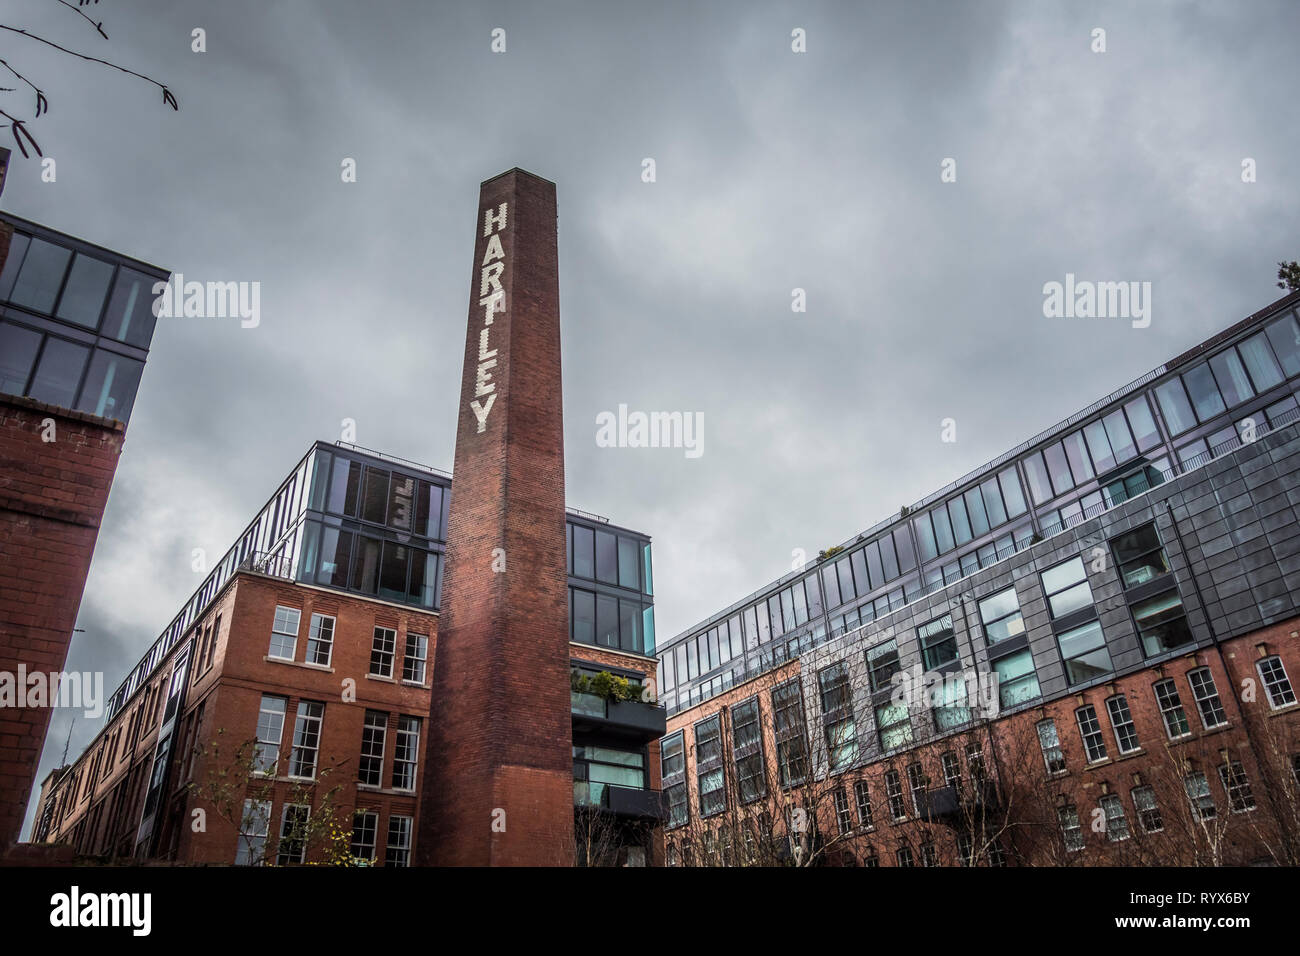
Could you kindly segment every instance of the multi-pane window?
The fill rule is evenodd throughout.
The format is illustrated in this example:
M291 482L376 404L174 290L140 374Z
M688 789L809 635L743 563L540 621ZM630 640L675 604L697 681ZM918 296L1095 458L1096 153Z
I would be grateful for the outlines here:
M889 770L885 775L886 795L892 821L898 821L906 818L906 811L901 780L900 776L896 770Z
M1107 700L1107 708L1120 754L1128 754L1139 749L1139 742L1131 712L1124 695L1118 695Z
M787 787L803 782L807 773L807 751L800 685L797 677L774 688L772 694L773 717L777 751L778 773L781 786Z
M382 773L388 721L388 714L367 710L365 715L359 767L359 782L371 786L380 786L382 782Z
M1058 808L1058 816L1066 849L1071 852L1081 850L1084 844L1082 828L1076 806Z
M279 659L294 660L297 637L300 625L301 610L277 605L275 609L272 632L268 656Z
M1005 868L1007 864L1005 852L1000 838L995 836L990 841L986 852L988 864L991 868Z
M1190 728L1174 679L1165 679L1156 683L1153 687L1157 702L1168 737L1172 740L1190 734Z
M1193 811L1201 820L1215 818L1217 811L1205 773L1200 771L1193 771L1184 778L1184 786Z
M890 686L892 676L901 669L896 640L891 639L870 649L866 653L866 660L870 678L870 685L872 692L878 692Z
M875 708L876 723L881 750L887 751L913 743L913 735L908 706L905 700L897 703L892 702L880 705Z
M935 867L939 866L936 845L932 842L925 842L920 847L923 867Z
M1139 822L1144 832L1149 833L1159 832L1163 830L1163 821L1153 788L1148 785L1133 788L1132 796Z
M1065 667L1068 682L1073 685L1091 681L1110 673L1113 668L1100 623L1095 620L1057 635L1058 644Z
M901 846L896 851L896 865L900 867L914 867L915 863L913 854L911 848L907 846Z
M426 668L428 649L428 636L416 634L408 632L406 636L405 651L403 665L403 680L421 684L425 683Z
M1275 655L1257 661L1256 665L1272 708L1276 709L1296 703L1296 697L1281 659Z
M1108 755L1101 727L1094 706L1090 704L1076 710L1076 718L1085 751L1087 762L1092 763L1105 760Z
M757 696L736 705L732 710L731 718L733 738L733 755L739 799L742 804L748 804L766 794L761 734L759 702Z
M870 800L869 787L866 780L857 780L854 787L855 800L860 824L863 828L870 829L874 826L872 806Z
M917 631L923 654L924 666L931 671L958 659L957 642L952 624L952 618L949 614L919 627Z
M1121 798L1116 794L1107 794L1100 797L1099 805L1104 812L1107 838L1111 842L1118 842L1129 838L1130 830Z
M1169 572L1170 566L1153 522L1111 539L1110 544L1125 589L1137 586Z
M850 765L857 757L857 737L847 663L840 662L823 669L818 675L823 714L825 736L830 768L834 772Z
M987 644L992 645L1004 640L1024 633L1025 629L1015 588L1011 587L979 601L979 613L984 627Z
M1039 722L1036 726L1039 740L1047 770L1051 774L1063 772L1066 768L1064 756L1060 744L1058 733L1053 719L1049 718Z
M257 729L257 742L255 747L254 768L256 773L274 775L281 743L287 702L285 698L265 695L261 699Z
M391 678L393 674L393 668L396 639L396 629L376 626L374 630L370 660L369 673L375 676Z
M964 867L973 866L973 855L974 843L972 835L966 830L956 832L956 843L958 854L958 865Z
M269 829L272 804L270 800L261 800L245 799L243 806L235 865L260 865L264 862L265 846Z
M981 743L968 743L965 748L966 754L967 766L973 783L977 785L982 784L986 779L986 772L982 747Z
M354 823L350 850L353 857L360 860L373 861L376 857L378 814L372 811L359 811L354 814Z
M1218 770L1221 782L1228 799L1229 807L1234 814L1256 809L1256 803L1250 783L1243 766L1239 761L1233 761L1219 766Z
M972 717L972 712L967 700L967 688L964 682L956 680L946 680L938 686L938 700L932 709L935 729L941 733L968 723Z
M397 721L392 781L393 788L400 790L414 790L415 785L421 721L418 717L400 715Z
M667 826L671 828L686 823L688 814L688 801L685 771L684 736L682 730L662 739L661 758L662 779L668 811Z
M311 618L309 628L309 637L306 654L306 662L328 667L331 661L335 621L334 617L314 613Z
M843 784L835 789L833 796L838 830L839 834L848 834L853 828L852 815L846 789Z
M305 859L306 843L310 814L310 805L286 804L283 809L280 836L277 855L277 865L302 864Z
M1040 696L1041 691L1031 652L1027 647L1019 651L993 660L992 667L998 679L999 700L1001 707L1012 707Z
M1052 619L1061 618L1092 604L1093 600L1082 557L1076 557L1053 567L1041 574L1042 587L1049 603Z
M387 836L385 867L406 867L410 865L410 855L413 820L410 816L390 815Z
M715 715L695 724L695 750L697 774L697 783L702 817L707 817L723 811L726 805L724 772L720 730L721 724L720 715Z
M918 816L922 815L926 805L927 779L920 763L911 763L907 769L908 782L912 800L913 809Z
M956 790L961 790L961 764L957 762L957 755L950 751L940 756L939 761L943 768L943 780L944 786L951 787Z
M1155 656L1191 643L1194 639L1179 592L1175 589L1135 603L1130 607L1146 656Z
M300 701L295 725L289 775L302 778L314 778L315 774L320 740L320 733L324 707L324 703L309 701Z
M1218 694L1213 677L1208 668L1199 668L1188 673L1188 678L1204 728L1210 729L1227 724L1227 717Z

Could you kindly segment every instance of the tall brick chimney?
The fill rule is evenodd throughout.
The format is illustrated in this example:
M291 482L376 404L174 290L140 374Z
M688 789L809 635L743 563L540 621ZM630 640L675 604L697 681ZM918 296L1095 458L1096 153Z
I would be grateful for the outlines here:
M439 632L437 641L426 770L417 852L420 862L436 865L565 865L574 862L574 838L558 273L556 185L517 168L481 183L478 211Z

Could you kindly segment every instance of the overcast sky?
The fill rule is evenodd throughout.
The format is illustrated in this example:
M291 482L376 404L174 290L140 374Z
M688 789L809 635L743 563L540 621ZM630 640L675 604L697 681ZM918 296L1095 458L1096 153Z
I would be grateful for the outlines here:
M1300 257L1295 100L1300 9L1293 2L1056 4L1048 3L699 4L507 3L176 2L153 14L110 0L91 9L111 37L106 43L67 6L14 2L0 19L164 80L181 102L175 114L148 83L58 55L23 36L0 35L0 55L45 88L52 109L31 127L58 169L56 183L42 183L38 162L15 156L3 199L5 210L197 279L261 282L261 326L243 329L236 318L159 321L92 565L67 670L102 670L110 693L198 585L191 549L220 556L315 439L337 440L342 419L356 419L358 444L450 470L479 182L517 165L558 183L568 502L654 536L657 629L662 642L790 569L793 551L837 544L1278 297L1275 261ZM1043 285L1069 273L1083 279L1152 282L1152 323L1043 317ZM703 451L597 448L595 416L618 407L704 413ZM57 765L72 718L56 710L40 774ZM75 757L100 727L78 718L69 751ZM32 112L26 94L8 93L3 106ZM957 442L939 440L944 417L957 420ZM341 182L343 158L356 159L358 182ZM807 313L791 312L792 289L806 289ZM941 161L956 159L957 182L941 183ZM206 53L191 52L193 28L206 29ZM1258 182L1242 183L1244 158L1255 160ZM806 30L806 53L791 51L793 29ZM506 52L491 52L493 29L505 29ZM657 182L642 182L643 159L655 159ZM1093 52L1093 28L1105 29L1106 52Z

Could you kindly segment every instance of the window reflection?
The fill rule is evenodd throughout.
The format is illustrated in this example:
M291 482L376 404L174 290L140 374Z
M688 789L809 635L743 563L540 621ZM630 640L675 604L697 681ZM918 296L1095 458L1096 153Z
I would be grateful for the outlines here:
M144 363L97 348L94 354L77 409L102 417L115 419L125 423L129 418L143 369Z
M114 269L111 264L78 252L74 260L58 305L57 317L91 329L97 328L101 312Z
M47 336L37 369L28 393L34 399L65 408L72 408L78 385L90 351L86 346Z

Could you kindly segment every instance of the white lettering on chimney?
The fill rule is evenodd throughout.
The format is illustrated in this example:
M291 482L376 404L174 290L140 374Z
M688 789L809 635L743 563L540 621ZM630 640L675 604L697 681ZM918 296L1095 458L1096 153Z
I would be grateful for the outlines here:
M477 421L477 433L485 432L488 417L497 397L496 386L489 371L497 366L497 349L489 347L490 330L496 313L506 311L506 294L500 280L506 266L504 250L499 235L507 227L507 203L502 202L494 213L490 207L484 210L484 235L488 240L481 265L479 298L478 303L483 309L482 326L479 330L478 362L475 379L475 398L469 403ZM487 401L480 401L485 395Z

